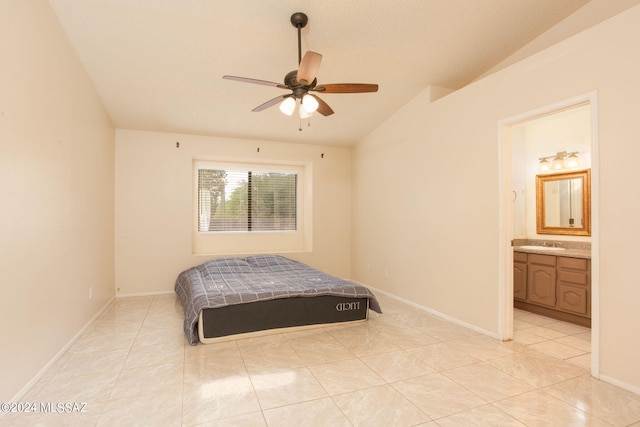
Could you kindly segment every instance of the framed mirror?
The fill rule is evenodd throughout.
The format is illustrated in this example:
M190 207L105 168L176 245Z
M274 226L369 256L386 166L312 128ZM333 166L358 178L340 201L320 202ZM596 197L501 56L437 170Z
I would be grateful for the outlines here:
M591 230L590 169L575 171L541 175L536 175L536 226L538 234L571 235L591 236Z

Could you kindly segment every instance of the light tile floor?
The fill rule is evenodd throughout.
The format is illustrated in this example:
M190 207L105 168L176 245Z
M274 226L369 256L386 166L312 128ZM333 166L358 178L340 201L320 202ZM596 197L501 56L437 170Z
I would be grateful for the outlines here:
M384 296L379 297L385 314L373 314L368 322L302 331L208 345L188 346L182 332L182 307L174 295L159 296L117 299L26 395L21 402L51 403L64 402L86 402L85 413L52 413L8 414L0 420L0 425L87 426L333 426L640 426L640 396L590 377L590 330L515 309L515 340L503 343Z

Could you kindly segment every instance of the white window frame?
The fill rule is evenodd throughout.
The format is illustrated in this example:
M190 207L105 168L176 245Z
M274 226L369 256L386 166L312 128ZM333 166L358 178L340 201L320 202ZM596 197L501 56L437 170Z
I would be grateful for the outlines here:
M268 253L306 252L311 250L311 164L297 163L262 163L254 162L202 159L193 159L193 182L192 186L193 202L192 253L198 255L243 254ZM296 207L297 229L280 231L276 230L228 231L198 231L198 169L239 170L249 170L257 172L297 172Z

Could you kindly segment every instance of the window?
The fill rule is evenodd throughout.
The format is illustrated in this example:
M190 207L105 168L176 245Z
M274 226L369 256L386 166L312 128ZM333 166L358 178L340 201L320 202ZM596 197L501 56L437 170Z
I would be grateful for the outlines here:
M223 254L304 252L312 249L312 223L311 219L312 205L312 165L307 163L279 164L265 164L193 159L193 208L192 253L206 255Z
M203 167L198 169L198 232L255 231L295 231L297 227L297 186L298 176L297 172L277 171L258 171L242 169L216 169Z

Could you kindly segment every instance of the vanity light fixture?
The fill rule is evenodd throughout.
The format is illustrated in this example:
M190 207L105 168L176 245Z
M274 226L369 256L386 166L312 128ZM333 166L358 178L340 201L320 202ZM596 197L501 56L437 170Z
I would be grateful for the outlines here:
M577 152L573 152L568 155L565 161L565 164L567 168L575 168L579 166L579 161L578 157Z
M539 164L539 170L542 172L547 172L551 167L550 162L546 159L548 158L541 158Z
M579 166L579 161L578 156L579 152L573 152L562 151L555 154L557 155L548 156L539 158L539 172L546 172L550 170L557 171L568 169L572 169Z
M564 157L558 155L552 160L551 165L553 170L558 171L563 170L565 167L564 161Z

